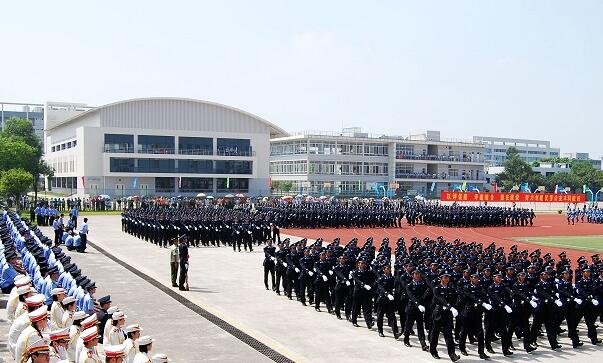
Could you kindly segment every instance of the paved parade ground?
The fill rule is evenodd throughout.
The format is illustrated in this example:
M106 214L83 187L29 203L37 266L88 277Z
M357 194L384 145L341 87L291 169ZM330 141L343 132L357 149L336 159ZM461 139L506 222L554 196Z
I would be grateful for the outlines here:
M264 257L261 247L250 253L235 253L228 247L190 248L190 291L183 292L171 287L169 276L169 251L122 232L119 216L90 216L90 247L86 254L67 252L82 269L98 286L97 298L110 293L114 304L120 306L128 315L127 324L140 323L148 334L155 338L154 351L167 353L175 362L215 361L238 362L244 360L249 362L276 361L317 362L389 362L393 360L411 359L415 362L434 362L429 354L421 351L416 337L411 337L414 348L404 347L403 342L394 340L390 329L385 329L386 338L379 338L375 327L371 332L365 327L356 328L344 320L340 321L326 312L318 313L311 307L304 307L298 302L264 289L262 263ZM537 352L529 355L518 349L512 359L505 358L500 354L493 355L492 361L537 361L556 362L588 359L601 354L603 348L586 344L579 350L572 349L568 337L562 337L559 342L564 346L560 352L552 352L544 342ZM491 236L491 229L453 229L446 231L438 227L403 228L404 235L421 237L442 235L448 239L457 238L481 241L512 242L504 238ZM330 237L337 236L348 238L353 234L360 238L370 235L381 238L388 236L395 241L401 235L399 230L339 230L304 231L303 235ZM470 357L462 357L461 362L478 362L477 347L469 346ZM543 223L550 223L548 219L538 217L539 227L523 228L532 231L544 230ZM445 346L442 341L439 350L445 362ZM584 224L568 231L587 229ZM500 228L496 230L513 232L513 228ZM500 353L500 345L495 342L494 349ZM585 335L585 328L581 325L580 334ZM49 228L45 227L43 232L49 236Z

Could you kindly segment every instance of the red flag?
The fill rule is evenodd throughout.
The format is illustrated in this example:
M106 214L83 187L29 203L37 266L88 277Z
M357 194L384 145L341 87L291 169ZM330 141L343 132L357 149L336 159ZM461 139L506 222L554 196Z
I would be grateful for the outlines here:
M493 184L492 182L493 190L496 194L498 191L497 183L495 181Z
M272 180L270 176L269 179L269 189L272 189Z
M82 184L84 189L86 188L85 179L85 177L83 176L81 178L82 180Z

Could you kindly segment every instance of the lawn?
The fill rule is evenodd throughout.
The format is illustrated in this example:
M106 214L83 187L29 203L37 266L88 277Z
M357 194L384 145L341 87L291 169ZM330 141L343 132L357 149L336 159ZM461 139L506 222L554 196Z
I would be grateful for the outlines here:
M538 237L514 237L513 240L524 242L529 242L549 246L588 251L603 252L603 236L599 235L594 235L590 236L560 236Z

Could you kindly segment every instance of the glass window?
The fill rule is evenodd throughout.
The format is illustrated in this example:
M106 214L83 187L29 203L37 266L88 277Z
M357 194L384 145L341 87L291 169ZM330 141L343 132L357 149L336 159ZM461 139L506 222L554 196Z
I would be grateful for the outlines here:
M156 177L155 180L155 191L159 193L166 193L175 192L175 178L171 177Z
M138 153L155 154L174 154L174 150L175 146L174 136L166 136L144 135L138 135Z
M249 186L249 180L246 178L217 178L216 180L217 192L248 192Z
M104 148L105 152L115 152L134 153L134 139L133 135L123 134L104 134Z
M175 160L171 159L138 159L138 171L141 172L151 173L149 172L158 173L175 173Z
M194 155L213 155L213 138L187 137L178 137L178 144L179 154Z
M220 174L252 174L252 161L227 161L221 160L219 161L215 161L215 173Z
M110 172L134 172L135 170L135 163L133 158L110 158Z
M252 150L249 139L241 139L221 138L217 138L217 155L234 156L252 156Z
M55 146L52 146L51 149L52 152L55 152Z
M209 191L209 192L213 191L213 178L186 178L182 177L181 186L178 191L187 192L204 192Z
M178 172L185 173L201 173L208 174L213 172L213 164L211 160L196 160L185 159L181 160L178 160Z

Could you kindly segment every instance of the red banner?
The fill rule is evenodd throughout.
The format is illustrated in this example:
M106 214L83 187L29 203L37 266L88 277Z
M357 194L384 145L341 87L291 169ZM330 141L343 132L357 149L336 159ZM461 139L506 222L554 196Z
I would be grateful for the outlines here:
M565 203L586 203L586 194L565 194L543 193L490 193L441 191L441 201L456 201L479 202L527 202L550 203L560 202Z

